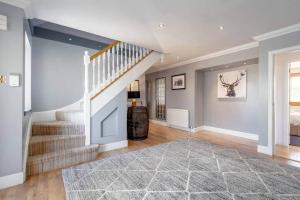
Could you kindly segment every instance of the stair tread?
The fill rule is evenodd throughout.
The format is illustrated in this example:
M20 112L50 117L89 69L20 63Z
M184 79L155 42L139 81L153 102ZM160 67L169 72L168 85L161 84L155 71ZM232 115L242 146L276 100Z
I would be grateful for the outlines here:
M80 125L84 126L84 123L77 123L66 121L44 121L40 122L34 122L33 125L37 125L41 126L39 125L52 126L69 126L76 125Z
M51 141L64 140L74 138L83 138L86 136L84 135L38 135L36 136L32 136L30 140L30 144L32 144L42 142L47 142Z
M86 151L95 149L99 147L99 145L97 144L93 145L92 145L80 147L75 148L67 149L57 152L51 152L43 154L31 156L28 157L27 163L33 162L36 161L40 161L47 160L51 158L54 158L60 156L65 156L69 154L75 153L79 153L83 151Z
M65 111L57 111L55 112L66 113L82 113L83 115L83 110L67 110Z

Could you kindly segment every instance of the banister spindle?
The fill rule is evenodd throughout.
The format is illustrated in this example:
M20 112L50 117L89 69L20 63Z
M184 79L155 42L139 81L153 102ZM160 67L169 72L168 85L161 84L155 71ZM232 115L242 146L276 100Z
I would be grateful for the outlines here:
M117 52L116 55L117 58L116 63L117 63L116 65L118 76L120 71L119 69L120 67L119 60L119 45L120 47L119 42L116 47Z
M107 84L106 83L106 71L105 67L106 69L105 60L106 53L105 51L102 55L102 59L103 63L102 67L103 73L102 72L103 80L103 85Z
M138 61L138 47L136 45L136 48L135 55L136 53L135 58L135 63L139 62Z
M110 53L111 49L110 48L107 52L108 55L106 56L108 57L107 60L108 69L108 73L107 77L109 78L107 78L110 82L111 78L111 68L110 61L110 57L111 51Z
M123 72L123 43L121 43L120 48L121 46L120 50L121 58L121 67L120 70L122 74Z
M96 87L96 74L95 69L96 61L94 58L92 61L92 82L93 80L92 85L92 90L94 91Z
M112 47L112 77L114 80L115 76L115 47L116 46Z
M124 55L125 60L124 58L125 66L125 70L126 72L128 67L128 63L127 50L127 43L124 43L125 57Z
M97 59L97 74L98 72L97 79L98 79L97 84L97 88L100 88L101 82L101 70L100 72L101 68L100 70L101 66L101 59L100 55Z
M89 71L90 57L88 53L88 51L85 51L84 59L85 71L85 95L88 95L89 91Z
M145 48L142 48L142 56L145 57L146 53L146 52Z
M129 45L129 63L128 67L129 65L129 69L132 65L131 50L132 45L130 43Z
M140 46L139 51L139 60L143 59L142 58L142 48Z

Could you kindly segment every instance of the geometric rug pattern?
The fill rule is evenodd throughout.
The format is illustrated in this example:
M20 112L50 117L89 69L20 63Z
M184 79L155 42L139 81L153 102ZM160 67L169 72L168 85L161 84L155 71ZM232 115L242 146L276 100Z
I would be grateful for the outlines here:
M300 168L280 163L260 154L245 152L219 145L213 144L199 140L190 138L184 138L175 140L171 142L103 159L62 170L63 179L67 197L68 200L300 200Z

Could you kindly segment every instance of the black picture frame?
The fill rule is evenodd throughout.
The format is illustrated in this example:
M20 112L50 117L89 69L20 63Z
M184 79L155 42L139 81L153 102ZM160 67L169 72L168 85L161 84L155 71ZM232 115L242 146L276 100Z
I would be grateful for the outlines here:
M171 76L171 89L174 90L182 90L186 89L186 75L184 72L183 74L179 74ZM179 82L173 79L178 78L180 77L184 80L181 80L181 81L183 85L181 86L176 85L176 84L180 84L180 82L178 83ZM177 82L174 82L175 81Z

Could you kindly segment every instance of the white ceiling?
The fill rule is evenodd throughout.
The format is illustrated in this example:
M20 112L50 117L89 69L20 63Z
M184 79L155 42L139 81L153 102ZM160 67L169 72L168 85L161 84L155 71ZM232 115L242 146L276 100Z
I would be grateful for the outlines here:
M162 64L158 63L157 66L163 67L174 63L208 54L240 45L248 43L253 41L252 37L298 23L300 22L300 0L83 0L10 0L20 2L31 2L29 12L31 16L37 18L106 37L136 44L156 50L167 54ZM160 30L158 26L160 22L166 23L166 29ZM224 26L224 31L219 30L220 25Z

